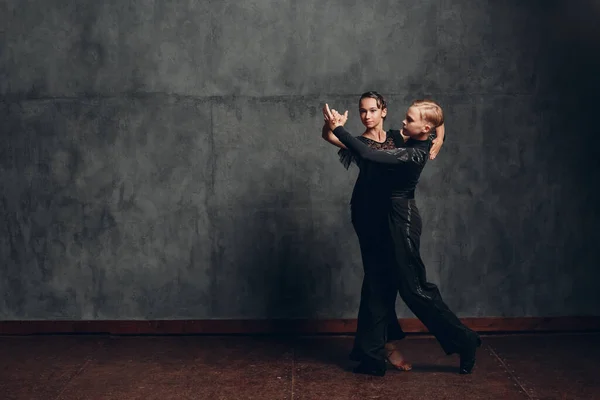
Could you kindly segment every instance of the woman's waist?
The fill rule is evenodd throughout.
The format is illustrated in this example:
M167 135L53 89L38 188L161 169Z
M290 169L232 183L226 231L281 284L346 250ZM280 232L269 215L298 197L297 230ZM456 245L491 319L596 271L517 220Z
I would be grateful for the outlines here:
M391 199L399 198L406 199L415 199L415 189L388 189L386 190L358 191L355 191L352 196L353 200L376 201L385 201Z

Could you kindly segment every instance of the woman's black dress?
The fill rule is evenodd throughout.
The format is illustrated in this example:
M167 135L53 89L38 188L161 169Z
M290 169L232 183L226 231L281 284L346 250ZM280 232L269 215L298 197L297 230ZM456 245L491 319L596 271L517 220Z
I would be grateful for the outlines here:
M353 161L359 168L359 174L353 190L351 202L351 213L352 223L359 240L364 271L364 277L361 292L361 299L358 316L358 325L355 340L355 345L351 353L350 358L357 361L363 359L362 348L359 344L364 336L369 337L373 318L370 308L371 302L369 298L373 294L371 277L385 265L392 266L394 261L393 243L391 239L388 223L388 215L390 211L390 204L387 190L389 175L388 166L380 167L371 163L365 163L359 158L355 157L352 151L342 148L338 153L342 163L347 169ZM395 308L396 294L395 289L391 288L394 295L389 297L386 316L386 341L403 339L405 335L399 323ZM356 138L373 150L390 150L400 147L404 147L404 140L398 130L391 130L387 132L386 141L378 142L360 135Z

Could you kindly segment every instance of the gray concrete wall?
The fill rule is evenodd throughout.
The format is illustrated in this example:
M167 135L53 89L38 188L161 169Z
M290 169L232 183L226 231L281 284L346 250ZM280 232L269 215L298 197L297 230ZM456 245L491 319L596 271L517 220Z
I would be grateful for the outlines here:
M598 2L520 1L425 0L420 2L375 0L368 2L271 0L194 2L146 0L112 2L52 0L2 0L0 12L0 319L352 318L356 316L362 272L358 244L350 224L348 202L357 170L344 171L333 148L320 139L320 107L325 101L350 112L349 129L358 134L357 100L361 92L376 89L389 97L388 127L398 127L409 102L430 95L445 107L448 137L439 158L427 165L417 196L424 222L422 252L430 277L459 316L514 316L599 315L598 190L600 171L595 127L600 9ZM413 316L404 305L398 304L399 316Z

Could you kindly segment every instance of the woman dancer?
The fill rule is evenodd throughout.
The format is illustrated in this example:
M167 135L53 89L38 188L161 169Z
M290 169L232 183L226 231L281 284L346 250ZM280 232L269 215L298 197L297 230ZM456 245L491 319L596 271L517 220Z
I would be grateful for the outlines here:
M447 354L460 353L459 374L470 374L475 364L476 349L482 344L479 335L462 324L443 301L436 285L427 281L425 268L419 253L420 238L422 223L414 198L415 190L422 170L426 163L431 144L429 137L432 130L442 124L444 119L442 109L433 101L416 101L409 107L403 124L402 133L409 137L404 147L391 150L374 150L349 134L343 127L347 119L348 111L343 116L329 109L327 103L323 109L325 120L335 136L362 162L387 167L389 212L387 216L394 253L394 263L379 266L370 274L369 314L362 318L370 318L365 323L371 327L362 334L366 336L360 343L369 343L368 347L363 347L363 358L353 372L382 376L385 374L384 350L390 300L397 290L404 302L436 338Z
M353 349L350 355L351 360L360 361L364 358L364 348L368 349L372 344L368 342L371 335L367 332L373 327L366 321L372 321L371 297L382 295L374 290L371 278L380 266L394 263L393 246L387 220L389 204L386 193L389 174L385 169L371 163L366 165L354 156L333 134L326 121L323 127L322 136L325 140L340 148L340 160L347 169L353 161L359 166L360 171L352 194L351 207L352 222L359 241L365 274L362 287L357 330ZM357 138L373 149L392 149L404 146L405 139L398 130L384 131L383 124L387 114L387 107L385 99L379 93L373 91L362 94L359 100L359 110L361 121L366 128L364 133ZM401 370L410 370L411 366L400 353L397 342L405 337L396 314L395 295L388 299L387 325L385 350L387 359L394 368ZM430 152L431 158L435 158L443 142L444 132L442 126L435 144Z

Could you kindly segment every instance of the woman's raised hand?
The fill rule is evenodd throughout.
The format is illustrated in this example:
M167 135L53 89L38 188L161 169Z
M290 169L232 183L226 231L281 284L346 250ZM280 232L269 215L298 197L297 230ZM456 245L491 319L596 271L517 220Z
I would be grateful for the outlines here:
M339 112L334 109L333 108L332 112L338 123L342 126L344 126L347 121L348 117L348 112L347 109L343 115L339 114Z
M339 126L343 126L346 122L348 117L348 113L347 109L343 115L342 115L334 109L330 109L327 102L323 108L323 113L325 122L329 127L332 131Z

